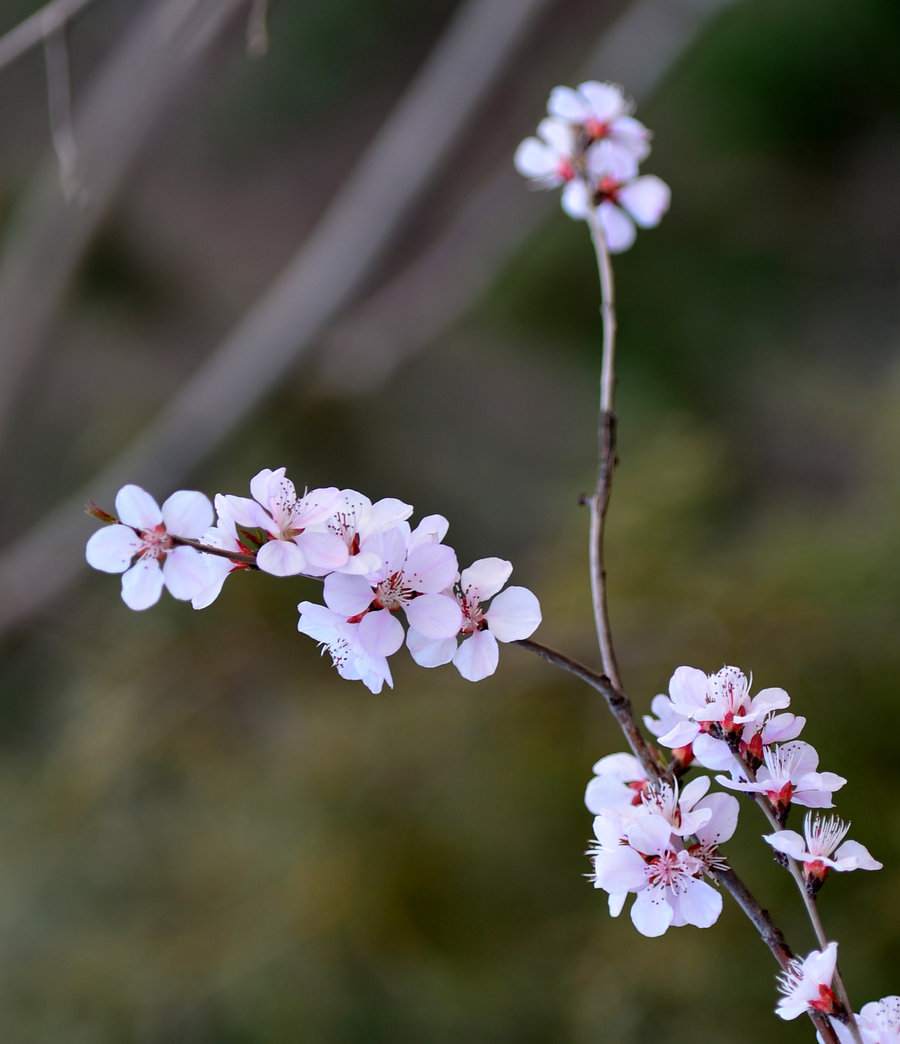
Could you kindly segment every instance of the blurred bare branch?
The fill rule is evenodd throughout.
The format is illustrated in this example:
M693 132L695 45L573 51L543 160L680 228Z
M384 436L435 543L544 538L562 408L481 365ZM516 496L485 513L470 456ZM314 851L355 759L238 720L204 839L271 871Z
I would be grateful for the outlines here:
M247 0L167 0L149 6L95 77L87 93L73 132L79 143L79 177L90 198L90 207L73 208L60 193L58 163L49 158L10 220L0 268L0 340L4 354L4 380L0 384L0 441L9 429L14 404L23 381L36 364L43 343L79 261L129 169L149 139L150 133L165 108L182 91L186 78L229 19Z
M94 0L52 0L36 12L9 31L0 38L0 70L9 65L33 48L39 45L50 35L62 29Z
M251 56L258 57L267 53L269 46L268 23L268 0L252 0L247 25L247 51Z
M65 29L63 24L44 35L44 52L47 82L49 119L52 142L59 162L60 181L65 200L83 205L87 204L87 194L77 172L77 149L72 123L69 65Z

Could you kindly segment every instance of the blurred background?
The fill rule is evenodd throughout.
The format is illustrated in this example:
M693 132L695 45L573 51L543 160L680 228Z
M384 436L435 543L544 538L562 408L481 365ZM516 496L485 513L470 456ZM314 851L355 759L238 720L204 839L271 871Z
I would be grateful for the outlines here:
M177 487L244 494L256 470L284 465L298 485L342 485L447 515L461 563L501 555L544 604L538 639L597 666L588 595L584 493L593 485L600 333L595 265L585 230L511 171L512 151L541 118L551 86L593 78L623 82L656 137L647 169L673 186L672 212L616 263L620 327L619 458L608 532L611 614L625 686L642 712L679 664L752 670L755 687L785 686L825 767L849 777L837 808L886 869L831 878L820 900L855 1005L898 991L900 827L895 711L900 670L900 370L897 351L900 260L900 7L892 0L430 0L271 0L94 0L43 45L0 53L0 470L4 501L0 563L0 1010L9 1042L591 1042L812 1040L810 1023L775 1019L774 961L729 899L718 926L645 940L584 879L591 822L581 800L594 760L624 746L594 692L516 648L503 648L497 676L470 686L449 667L425 673L398 654L392 691L343 682L296 627L296 602L316 596L314 584L240 573L202 615L167 597L143 615L124 608L117 578L86 571L82 545L96 526L81 510L88 496L110 508L118 485L135 480L161 500ZM802 953L814 946L790 882L758 837L765 824L748 806L729 856ZM5 0L0 34L40 7L30 0ZM67 165L63 187L50 129Z

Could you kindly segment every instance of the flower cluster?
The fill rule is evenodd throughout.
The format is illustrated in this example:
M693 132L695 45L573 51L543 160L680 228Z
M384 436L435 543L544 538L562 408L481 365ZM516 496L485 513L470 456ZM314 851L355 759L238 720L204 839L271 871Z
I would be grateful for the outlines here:
M662 935L671 926L690 924L708 928L717 920L723 906L720 892L703 878L724 864L717 847L733 835L738 819L738 800L722 792L708 795L709 777L696 777L680 791L669 783L650 784L639 762L632 755L619 753L603 758L594 765L595 776L587 787L585 802L594 815L595 840L589 853L593 863L592 882L609 893L610 914L619 915L629 893L636 893L630 917L640 933L652 937Z
M656 717L645 716L645 724L662 745L672 748L674 766L677 771L695 761L706 768L730 774L715 777L720 784L735 790L765 795L778 821L783 825L792 803L814 808L832 808L832 794L847 781L833 772L818 772L818 754L810 744L797 739L805 724L805 719L786 711L791 699L782 688L767 688L751 697L749 680L739 668L727 666L711 676L693 667L678 667L669 682L669 694L655 697L651 706Z
M524 139L516 151L514 161L517 170L540 188L562 187L561 204L568 215L583 220L594 209L610 253L626 251L636 239L636 225L645 228L657 226L670 204L670 189L656 175L639 175L638 166L650 153L650 131L631 115L632 108L619 85L588 80L576 88L554 87L547 104L548 116L538 125L537 136Z
M110 524L93 535L86 546L88 564L109 573L122 573L122 598L131 609L146 609L158 600L164 585L176 599L189 600L197 610L212 604L232 571L253 568L281 577L302 575L323 581L324 604L300 601L298 629L323 645L342 677L361 680L374 693L393 683L387 659L405 643L417 664L430 668L452 662L464 678L477 682L496 671L499 643L529 638L542 619L535 594L523 587L505 587L513 565L496 557L479 560L460 573L455 551L443 542L450 524L440 515L427 516L413 529L408 522L413 506L392 498L373 503L357 491L332 487L310 490L300 496L282 469L260 471L250 483L251 498L218 494L215 498L215 526L212 503L200 492L180 490L159 507L149 493L134 485L125 486L116 497L116 517L93 507L89 513Z
M718 847L735 833L738 814L738 799L727 793L708 793L711 783L709 776L695 778L679 789L679 780L693 764L718 772L716 782L729 789L765 795L778 830L764 838L776 851L779 861L797 860L808 892L814 896L830 870L875 869L882 867L860 843L844 840L849 827L837 818L806 817L805 837L782 827L792 803L814 808L831 807L832 793L846 781L833 773L817 773L818 755L810 745L796 738L806 721L788 712L789 696L782 688L769 688L752 695L750 682L741 670L727 665L712 676L692 667L679 667L670 679L669 694L656 696L644 724L672 753L671 762L652 779L636 756L623 753L610 755L595 763L584 801L595 817L591 881L608 892L610 913L618 916L629 893L636 893L630 914L637 929L647 936L660 935L670 927L688 924L706 928L715 922L721 909L721 895L704 879L727 867ZM812 960L810 969L823 968L830 951L820 960ZM790 982L806 980L794 966Z

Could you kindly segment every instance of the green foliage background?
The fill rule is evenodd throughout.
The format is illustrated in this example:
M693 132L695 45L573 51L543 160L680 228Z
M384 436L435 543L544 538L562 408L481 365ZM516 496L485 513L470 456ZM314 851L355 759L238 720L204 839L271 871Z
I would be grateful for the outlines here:
M660 940L642 939L584 880L590 821L581 799L594 760L623 746L595 694L516 649L503 650L499 675L473 687L448 670L423 673L398 658L394 689L377 696L341 680L294 629L295 605L315 587L240 574L202 615L169 600L138 617L117 601L117 580L95 574L5 647L0 692L0 1005L8 1041L121 1042L639 1042L811 1040L811 1026L773 1018L775 964L731 903L714 930L675 929ZM651 168L673 185L672 213L618 262L620 452L608 534L612 614L626 687L641 710L682 662L712 670L731 662L790 692L826 767L849 777L837 806L886 869L831 879L821 902L855 1004L898 991L899 767L894 719L900 665L900 437L897 294L900 271L900 8L891 0L753 0L731 6L708 27L638 114L656 131ZM271 55L251 66L235 48L196 103L170 125L95 245L28 402L7 469L4 532L10 537L138 430L275 274L431 46L454 5L338 0L273 7ZM593 482L599 331L594 263L583 228L555 212L472 312L382 387L351 399L316 395L300 370L188 485L241 493L256 469L284 465L298 483L346 485L447 515L462 564L489 554L514 559L514 579L539 593L546 617L538 638L595 664L585 566L586 520L576 500ZM598 32L613 11L566 3L475 134L457 180L468 185L483 155L501 155L532 130L549 86L570 79L587 32ZM801 952L813 945L790 884L757 836L764 826L749 806L729 855ZM38 104L5 131L4 208L12 208L43 143ZM85 54L100 47L111 15L103 4L79 32ZM422 206L426 230L453 189ZM41 75L36 64L9 72L13 85Z

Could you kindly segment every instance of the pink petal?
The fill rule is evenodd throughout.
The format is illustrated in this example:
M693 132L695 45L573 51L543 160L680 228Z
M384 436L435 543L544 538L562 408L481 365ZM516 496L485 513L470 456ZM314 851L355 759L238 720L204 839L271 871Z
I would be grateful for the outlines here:
M323 594L326 604L330 609L346 619L360 614L368 609L372 602L374 594L371 584L363 576L340 573L333 573L325 578Z
M301 574L304 570L306 565L306 559L302 550L293 541L274 539L262 545L257 553L256 562L259 569L275 576L288 576Z
M125 485L116 496L116 512L120 521L127 525L143 530L152 529L163 521L162 513L155 499L148 493L136 485Z
M143 610L155 604L159 599L163 585L163 575L157 559L141 559L132 568L125 572L122 578L122 598L126 605L133 610Z
M180 546L167 554L162 567L162 572L165 585L171 595L178 600L189 600L202 593L210 584L212 575L208 567L208 558L192 548Z
M515 641L529 637L541 622L542 618L539 602L535 595L525 587L511 586L495 597L485 615L490 631L499 641L506 642Z
M360 642L367 653L374 656L389 656L396 652L402 645L405 637L402 625L396 617L387 610L376 610L365 614L359 624L359 638Z
M509 578L513 568L510 562L497 558L486 558L477 561L463 571L460 577L460 585L467 599L480 603L487 600L500 591Z
M496 673L499 657L499 648L496 640L490 632L482 630L475 632L463 640L453 658L453 662L464 679L474 682Z
M407 634L406 644L414 661L420 666L427 668L432 668L443 665L451 661L457 649L457 641L455 637L437 640L425 638L411 627Z
M547 110L550 116L576 123L581 123L588 116L586 103L575 90L566 86L556 86L551 92L547 106Z
M346 564L349 556L348 548L343 539L332 533L312 531L307 530L297 537L297 543L306 557L307 563L307 568L318 574L332 571Z
M626 213L617 206L609 201L605 201L597 208L597 216L604 233L608 250L612 253L619 253L628 249L633 243L636 237L636 231L633 223Z
M462 622L462 614L456 599L442 594L425 594L411 600L405 607L406 615L410 626L426 638L443 639L455 636L458 632Z
M618 85L593 81L588 81L578 85L578 91L589 103L592 116L603 123L607 123L621 115L625 106L625 100L623 90Z
M176 491L162 505L162 518L168 533L197 540L212 525L213 519L212 505L205 495L196 491Z
M645 175L625 186L618 193L619 202L629 213L637 224L644 228L656 226L669 208L671 195L668 185L654 175Z
M432 594L442 591L454 583L458 575L458 563L455 551L447 545L432 543L425 543L410 552L404 571L404 583L414 591Z
M140 550L142 542L133 529L126 525L114 524L95 532L88 541L86 548L86 560L93 568L110 573L121 573L128 569L134 556Z
M529 137L521 142L514 155L514 166L519 173L529 178L542 179L556 178L559 167L559 156L545 144L534 137Z

